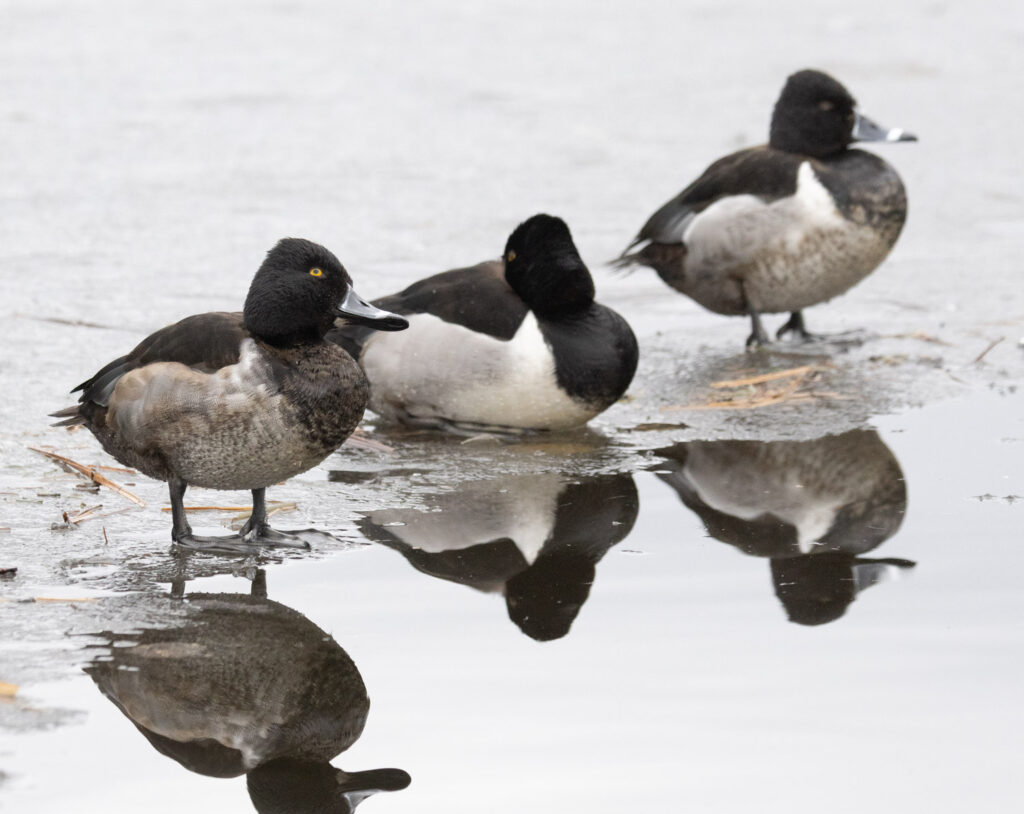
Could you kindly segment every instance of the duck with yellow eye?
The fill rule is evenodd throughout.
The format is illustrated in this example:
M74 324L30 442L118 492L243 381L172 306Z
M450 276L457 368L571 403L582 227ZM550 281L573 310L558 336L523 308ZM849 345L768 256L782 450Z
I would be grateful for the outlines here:
M300 537L268 527L264 489L314 467L344 442L362 418L369 392L365 376L349 355L323 337L338 321L385 332L405 329L407 320L366 303L354 291L347 271L329 250L307 240L287 238L273 247L254 277L242 313L201 313L159 330L74 389L83 391L78 404L54 414L63 426L86 425L115 459L169 485L172 511L172 540L181 547L246 552L263 545L308 546ZM213 538L194 536L185 514L182 498L189 485L216 489L252 491L253 513L239 534Z
M417 281L401 292L375 301L375 305L407 317L411 328L402 334L378 335L357 326L339 324L327 337L343 345L361 364L371 385L370 408L387 420L460 432L544 430L560 430L582 425L616 402L626 392L637 366L638 350L634 332L618 313L594 301L594 283L573 242L568 226L559 218L539 213L518 226L508 239L502 259L442 273Z

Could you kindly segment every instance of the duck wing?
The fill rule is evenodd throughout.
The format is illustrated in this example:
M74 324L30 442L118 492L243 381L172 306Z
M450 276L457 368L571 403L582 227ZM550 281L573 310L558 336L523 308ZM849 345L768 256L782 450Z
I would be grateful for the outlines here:
M449 323L503 340L510 340L516 333L528 312L527 306L506 282L504 275L504 264L500 261L487 261L471 267L448 271L417 281L402 291L373 301L376 306L407 317L419 314L429 314ZM366 340L375 332L365 327L346 324L339 320L326 338L337 343L358 359Z
M760 204L765 204L796 193L798 167L806 159L801 156L772 149L766 146L759 146L734 153L717 160L707 168L703 174L653 214L616 262L627 266L637 255L627 255L633 248L643 243L683 244L686 231L697 216L710 206L726 198L748 196Z
M66 426L86 422L81 412L81 405L92 404L106 407L117 383L126 373L156 362L178 362L198 371L208 373L239 362L241 341L250 336L244 326L242 314L238 312L211 312L191 316L157 331L145 338L129 353L110 362L91 377L75 387L71 392L81 391L78 405L53 413L53 417L64 418L57 426Z

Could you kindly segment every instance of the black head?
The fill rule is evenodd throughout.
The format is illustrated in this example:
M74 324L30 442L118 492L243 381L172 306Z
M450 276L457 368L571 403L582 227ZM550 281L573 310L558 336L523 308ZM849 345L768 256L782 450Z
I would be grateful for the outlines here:
M563 552L557 552L550 555L541 555L532 566L506 582L506 604L510 619L528 636L538 641L550 641L566 635L588 597L595 573L595 565L585 557Z
M408 773L399 769L381 769L349 773L336 768L328 763L282 758L258 766L247 775L247 787L255 809L262 814L351 814L364 799L380 791L397 791L405 788L412 782Z
M586 309L593 302L594 292L593 281L574 244L567 225L559 218L539 213L525 221L514 230L507 241L504 254L506 280L527 305L538 315L554 317Z
M777 596L784 606L791 622L811 626L829 623L841 617L856 597L856 584L853 573L854 556L841 552L826 552L771 560L771 570Z
M354 293L350 276L335 255L321 245L302 239L285 237L269 253L253 279L244 306L244 326L255 336L271 344L281 346L320 340L334 324L337 316L383 330L399 330L409 325L405 319L371 306Z
M802 70L789 77L775 106L770 129L770 146L780 150L823 158L842 151L854 140L852 135L856 116L854 109L857 103L842 84L826 74L815 70Z

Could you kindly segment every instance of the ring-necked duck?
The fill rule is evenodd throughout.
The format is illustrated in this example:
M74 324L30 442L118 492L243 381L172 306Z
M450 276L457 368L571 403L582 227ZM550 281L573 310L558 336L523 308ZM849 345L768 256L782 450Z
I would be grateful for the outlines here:
M678 444L655 451L666 462L658 464L658 476L675 490L684 504L701 518L710 536L754 556L769 557L776 593L793 622L808 625L824 624L839 618L861 590L915 566L912 561L896 558L875 559L864 556L894 535L901 525L907 506L906 484L897 459L875 431L856 430L805 441L698 441Z
M380 330L401 330L409 324L403 318L371 306L354 293L348 273L331 251L306 240L287 238L273 247L254 277L242 313L215 312L191 316L150 335L128 354L113 361L72 391L83 391L78 404L53 414L64 419L57 426L86 425L108 452L121 462L170 485L174 542L186 547L240 549L259 544L300 545L296 537L271 529L266 521L265 488L314 467L344 442L362 417L368 398L367 379L349 355L323 337L338 319ZM219 489L251 489L254 512L238 536L205 538L193 535L184 511L183 496L188 485Z
M109 643L84 669L103 693L159 753L197 774L222 779L243 775L257 813L351 813L362 800L378 791L396 791L408 786L412 778L402 769L386 768L347 772L328 762L351 747L363 732L370 705L363 679L348 653L327 633L296 610L265 598L265 575L258 570L251 595L190 593L182 608L151 601L144 630L125 634L98 634Z
M844 293L876 268L894 245L906 219L907 203L904 188L895 170L876 155L848 147L855 141L913 141L917 138L898 129L885 130L854 111L855 101L840 83L820 71L804 70L790 76L774 108L768 145L742 150L715 161L698 179L653 214L617 262L619 266L649 265L668 284L717 314L750 315L753 330L746 344L768 342L760 313L792 312L776 336L791 332L808 339L801 310Z
M617 401L627 388L637 367L638 349L632 330L620 315L595 301L592 279L562 219L540 213L518 226L508 239L502 260L446 272L418 281L401 292L375 301L377 306L409 317L410 330L386 337L343 325L328 335L359 360L371 384L370 408L383 417L409 424L459 430L550 430L582 425Z
M367 513L358 525L366 538L399 551L415 569L431 576L467 585L481 591L503 593L509 618L528 636L542 642L565 636L588 598L599 560L631 532L638 513L638 496L632 476L624 473L583 476L565 473L542 472L471 481L457 485L445 493L425 497L433 509L381 509Z

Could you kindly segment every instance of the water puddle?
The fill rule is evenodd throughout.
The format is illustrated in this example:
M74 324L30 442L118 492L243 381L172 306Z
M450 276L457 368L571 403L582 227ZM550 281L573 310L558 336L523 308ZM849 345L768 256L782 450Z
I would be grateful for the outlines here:
M0 755L5 765L4 796L15 804L94 811L144 798L153 811L171 811L196 800L217 811L346 810L379 789L393 792L366 803L376 810L520 809L541 795L565 807L604 810L676 800L738 808L779 793L800 811L825 787L844 788L852 764L886 800L940 804L939 795L904 777L946 777L966 763L994 800L1007 791L1019 756L1014 715L1018 683L1004 664L1020 648L1019 445L1024 437L1019 396L982 395L879 418L875 427L802 440L688 440L608 456L608 445L502 445L496 455L518 462L511 471L471 448L460 479L432 453L452 439L401 442L403 465L367 480L330 478L354 489L391 479L392 503L361 511L355 522L359 544L282 561L160 556L161 568L135 567L135 594L107 572L73 569L73 584L48 601L0 603L17 639L4 650L17 658L24 687L0 708L10 731ZM817 780L804 794L789 778L795 761ZM103 783L113 765L125 781ZM636 466L613 472L615 456ZM990 743L982 757L971 744Z

